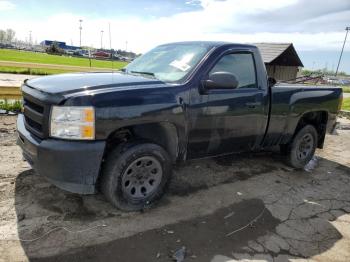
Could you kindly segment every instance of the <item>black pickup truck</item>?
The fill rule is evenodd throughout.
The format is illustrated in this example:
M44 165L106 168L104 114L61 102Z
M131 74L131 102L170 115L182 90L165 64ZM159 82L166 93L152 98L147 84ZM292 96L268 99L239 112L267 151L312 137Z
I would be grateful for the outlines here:
M303 168L312 157L316 148L323 147L326 132L334 127L341 104L342 92L341 88L294 85L279 83L268 77L258 49L254 46L219 42L182 42L158 46L135 60L119 72L64 74L33 79L24 83L22 87L24 106L23 114L18 116L18 143L22 148L24 156L37 172L62 189L81 194L91 194L100 189L113 205L123 210L139 210L152 203L162 195L171 175L172 164L182 160L256 150L279 145L289 164L296 168Z

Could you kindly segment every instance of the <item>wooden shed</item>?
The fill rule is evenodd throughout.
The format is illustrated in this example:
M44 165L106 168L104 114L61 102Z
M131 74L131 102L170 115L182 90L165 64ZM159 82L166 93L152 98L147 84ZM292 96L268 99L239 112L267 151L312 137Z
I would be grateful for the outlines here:
M267 72L269 76L273 77L277 80L290 80L294 79L298 76L299 68L304 66L303 65L292 43L254 43L259 49L266 67Z

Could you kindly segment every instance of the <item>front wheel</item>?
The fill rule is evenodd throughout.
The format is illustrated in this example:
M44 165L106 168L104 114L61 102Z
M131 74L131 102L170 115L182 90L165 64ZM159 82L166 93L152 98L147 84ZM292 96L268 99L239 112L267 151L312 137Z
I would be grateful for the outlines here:
M101 188L104 195L113 205L122 210L131 211L140 210L152 204L163 195L166 186L171 174L171 162L167 152L163 148L158 145L150 143L134 142L120 145L110 153L106 160L102 175L101 184Z
M314 155L317 146L318 136L316 129L311 125L307 125L299 130L295 136L291 144L284 147L285 152L287 156L287 163L292 167L300 169L304 167L311 160Z

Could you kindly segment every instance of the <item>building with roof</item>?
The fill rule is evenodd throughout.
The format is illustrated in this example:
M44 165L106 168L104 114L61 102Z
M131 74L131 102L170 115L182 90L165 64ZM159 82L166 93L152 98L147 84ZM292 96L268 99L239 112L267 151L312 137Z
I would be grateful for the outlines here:
M258 47L262 56L262 58L265 64L268 75L280 81L283 80L291 80L297 78L300 67L304 67L292 43L255 43L254 45Z
M67 45L66 42L56 41L49 40L45 40L41 42L40 45L44 47L48 47L55 43L56 43L59 48L66 50L78 50L82 48L75 46Z

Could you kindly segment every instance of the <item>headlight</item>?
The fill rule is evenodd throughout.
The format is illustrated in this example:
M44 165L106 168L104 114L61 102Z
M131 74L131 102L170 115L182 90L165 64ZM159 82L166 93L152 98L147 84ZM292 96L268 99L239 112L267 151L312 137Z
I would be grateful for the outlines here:
M53 106L51 113L50 130L50 136L59 138L68 139L87 140L91 140L95 138L95 113L93 107L79 107Z

